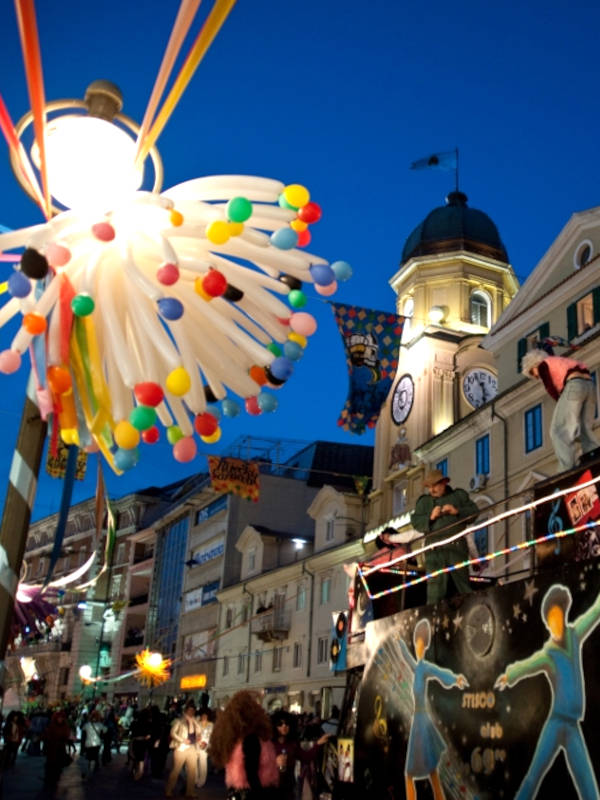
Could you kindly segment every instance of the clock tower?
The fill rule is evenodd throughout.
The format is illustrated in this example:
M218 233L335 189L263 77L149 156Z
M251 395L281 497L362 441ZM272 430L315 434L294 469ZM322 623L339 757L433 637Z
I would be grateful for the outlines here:
M469 207L467 195L455 190L449 194L444 205L432 210L408 237L403 250L399 269L389 281L396 295L397 313L406 316L396 378L379 418L376 430L374 476L369 525L371 529L401 513L410 476L420 477L421 466L412 463L410 452L493 398L497 392L496 371L492 354L479 347L480 342L516 293L518 284L496 226L486 213ZM404 452L404 460L399 462L395 456Z

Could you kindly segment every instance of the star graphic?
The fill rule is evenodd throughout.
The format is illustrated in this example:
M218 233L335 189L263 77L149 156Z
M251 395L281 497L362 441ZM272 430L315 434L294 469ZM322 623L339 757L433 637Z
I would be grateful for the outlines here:
M520 604L516 603L517 604L513 604L513 617L518 620L519 617L521 613Z
M457 632L460 627L461 627L463 619L463 617L458 610L455 616L452 621L455 627L455 632Z
M444 629L447 629L450 621L447 615L445 615L442 622Z
M529 581L525 581L525 586L526 588L523 597L524 601L528 601L531 607L533 604L533 599L535 595L539 590L534 584L534 579Z

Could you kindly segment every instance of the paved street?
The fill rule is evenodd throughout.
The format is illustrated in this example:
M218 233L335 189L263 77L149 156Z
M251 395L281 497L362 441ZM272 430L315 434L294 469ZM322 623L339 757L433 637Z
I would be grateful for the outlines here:
M114 757L109 765L100 769L93 779L81 783L81 789L77 789L79 782L75 769L75 785L61 795L66 800L116 800L123 798L130 800L152 800L152 798L164 798L165 780L160 780L145 776L140 781L134 781L126 766L126 757L124 753ZM0 796L3 800L48 800L52 796L43 788L44 760L43 756L31 756L19 754L16 766L2 775L3 781ZM196 792L199 800L224 800L226 793L221 772L219 775L210 774L206 786ZM185 790L184 782L181 777L174 796L182 796ZM78 765L83 772L88 763L81 759Z

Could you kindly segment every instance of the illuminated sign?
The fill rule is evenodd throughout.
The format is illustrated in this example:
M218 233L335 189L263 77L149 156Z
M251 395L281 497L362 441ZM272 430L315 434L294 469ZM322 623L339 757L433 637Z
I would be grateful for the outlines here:
M207 678L206 674L198 674L194 675L190 675L181 677L180 682L180 688L183 690L196 689L200 689L205 687L207 682Z

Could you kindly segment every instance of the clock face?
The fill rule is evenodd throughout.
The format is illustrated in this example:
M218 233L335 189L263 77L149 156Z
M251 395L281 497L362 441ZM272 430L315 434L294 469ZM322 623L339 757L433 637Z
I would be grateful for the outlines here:
M469 371L464 375L462 386L465 398L470 405L477 408L495 397L497 393L497 379L495 375L487 369L481 368L477 368Z
M412 407L414 398L414 386L413 381L410 375L406 374L400 378L395 388L392 399L391 408L392 419L396 425L402 424L408 417Z

